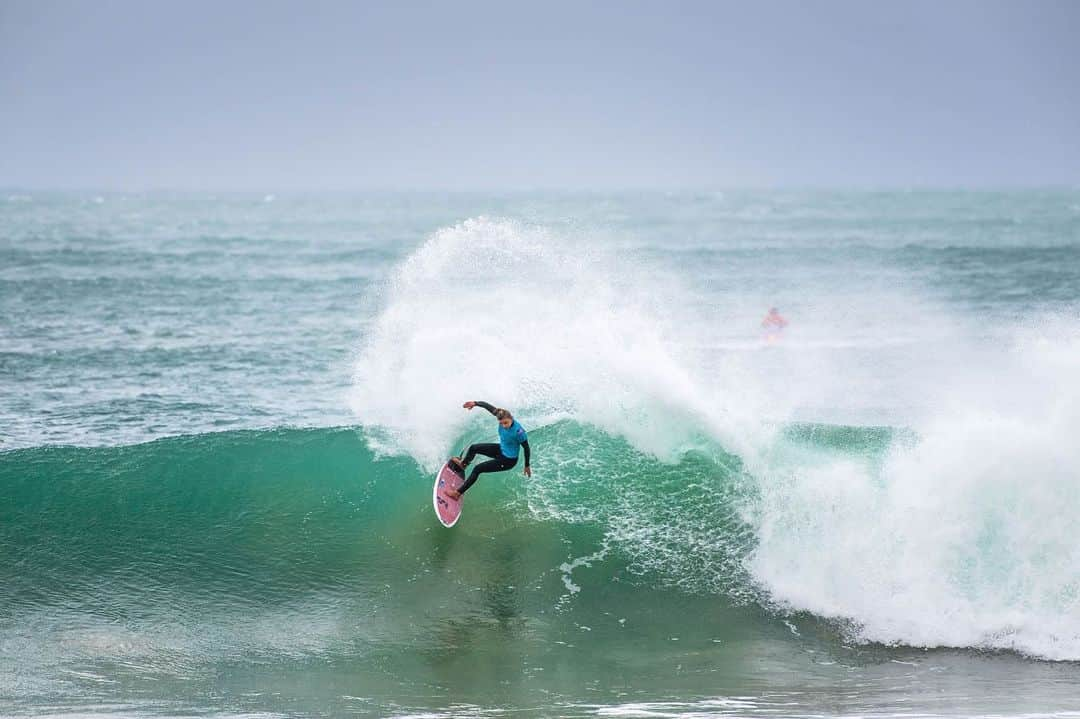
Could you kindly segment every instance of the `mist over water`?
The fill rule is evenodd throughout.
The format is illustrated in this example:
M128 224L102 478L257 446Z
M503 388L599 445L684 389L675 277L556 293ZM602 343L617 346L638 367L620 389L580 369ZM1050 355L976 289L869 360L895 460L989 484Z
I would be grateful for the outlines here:
M0 341L0 485L11 499L0 513L1 584L0 645L7 660L3 714L214 712L200 697L214 690L229 714L534 712L573 715L829 713L1020 714L1070 710L1080 652L1080 556L1074 537L1080 462L1075 436L1080 404L1080 196L1062 193L749 193L596 195L160 196L13 196L0 203ZM531 433L535 479L512 473L482 478L452 534L433 524L430 477L448 454L494 435L490 418L460 409L467 398L510 407ZM779 338L767 338L759 323L773 305L791 322Z

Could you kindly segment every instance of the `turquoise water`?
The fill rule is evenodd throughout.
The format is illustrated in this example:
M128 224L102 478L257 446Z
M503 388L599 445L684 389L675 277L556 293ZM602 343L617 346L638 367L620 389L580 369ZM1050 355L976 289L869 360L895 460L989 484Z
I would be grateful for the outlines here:
M1080 693L1080 556L1074 543L1080 481L1080 192L795 193L248 196L8 193L0 202L0 708L3 716L859 716L1076 715ZM492 420L460 409L465 398L508 405L531 432L535 477L513 472L480 480L454 530L439 527L430 506L430 478L448 452L495 437ZM778 340L764 337L758 323L776 305L791 323Z

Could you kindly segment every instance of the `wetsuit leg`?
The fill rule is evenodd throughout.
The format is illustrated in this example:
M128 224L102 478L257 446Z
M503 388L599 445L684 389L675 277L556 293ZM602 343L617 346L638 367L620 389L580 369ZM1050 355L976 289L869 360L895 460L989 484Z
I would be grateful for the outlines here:
M501 453L500 445L496 443L478 443L470 446L463 458L463 463L467 466L477 454L492 458L498 458L502 456Z
M472 469L467 480L458 491L462 494L473 485L481 473L504 471L513 468L517 463L517 458L507 458L502 456L500 452L496 458L489 460L478 465Z

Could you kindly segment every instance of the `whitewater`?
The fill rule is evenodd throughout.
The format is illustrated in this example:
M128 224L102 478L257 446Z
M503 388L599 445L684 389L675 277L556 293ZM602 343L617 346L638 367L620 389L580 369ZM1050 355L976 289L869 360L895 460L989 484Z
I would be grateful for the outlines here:
M10 195L0 205L0 484L5 498L0 512L0 711L9 715L620 715L1068 715L1080 690L1080 553L1074 535L1080 508L1080 194L1043 192L565 194L300 196ZM456 529L443 531L430 512L430 478L447 455L494 434L492 423L460 409L467 398L508 406L531 433L534 479L515 472L481 478ZM777 342L763 335L760 320L775 305L791 323Z

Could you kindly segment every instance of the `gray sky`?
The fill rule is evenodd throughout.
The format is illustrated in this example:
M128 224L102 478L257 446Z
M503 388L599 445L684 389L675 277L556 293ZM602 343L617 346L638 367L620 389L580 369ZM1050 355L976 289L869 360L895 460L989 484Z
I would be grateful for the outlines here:
M756 186L995 186L1080 184L1080 0L1005 2L438 2L172 2L0 0L0 187L121 189L389 189L666 188Z

